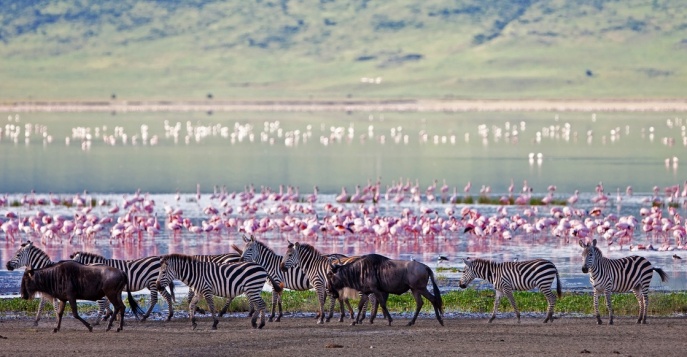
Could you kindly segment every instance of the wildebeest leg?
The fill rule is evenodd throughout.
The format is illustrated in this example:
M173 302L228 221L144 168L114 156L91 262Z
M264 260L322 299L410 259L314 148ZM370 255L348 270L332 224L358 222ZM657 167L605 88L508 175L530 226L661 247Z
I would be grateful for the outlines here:
M419 291L415 290L411 292L416 302L416 309L413 317L409 323L408 322L407 326L412 326L415 322L424 303L421 296Z
M390 326L393 320L387 308L386 301L386 297L388 297L388 294L383 293L379 291L374 291L375 297L378 301L381 306L383 314L388 319L388 323Z
M56 328L54 328L53 332L55 333L60 330L63 313L66 305L66 301L62 301L60 300L56 313L57 313L57 324Z
M440 305L436 296L432 294L426 289L424 289L424 290L420 292L424 297L428 299L433 306L434 308L437 319L442 326L444 326L443 320L441 316Z
M79 316L78 311L77 303L76 299L70 299L69 301L72 311L73 316L80 321L88 328L89 332L92 332L92 327L89 323Z

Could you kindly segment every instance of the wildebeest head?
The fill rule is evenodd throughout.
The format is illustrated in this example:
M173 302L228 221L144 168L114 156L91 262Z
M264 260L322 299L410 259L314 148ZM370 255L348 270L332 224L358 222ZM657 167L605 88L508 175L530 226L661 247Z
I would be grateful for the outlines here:
M253 235L249 238L243 235L243 239L245 243L241 256L240 261L245 262L255 262L257 263L260 253L258 249L258 245Z
M284 271L293 267L298 267L300 264L299 250L300 246L299 242L293 243L287 240L288 244L287 250L282 259L281 270Z
M327 271L326 278L327 276L327 283L326 285L327 289L334 299L339 299L339 292L343 287L343 281L338 273L344 265L342 265L338 259L334 261L330 261L330 267Z
M463 259L463 261L465 265L462 275L459 281L459 284L460 288L465 289L469 284L471 282L476 278L476 275L473 269L473 263L468 257L467 259Z
M34 269L29 265L26 269L23 275L21 284L20 289L21 298L27 300L32 299L36 291L36 286L34 278Z
M582 273L588 273L590 267L594 265L597 259L599 259L602 255L601 251L596 247L597 243L596 238L590 243L586 243L582 241L584 240L579 240L579 244L583 249L582 255L584 262L582 268Z
M31 241L26 241L28 242L22 244L20 249L18 249L14 256L11 260L7 262L6 266L7 270L12 271L23 266L27 266L30 262L30 254L33 249L36 249Z

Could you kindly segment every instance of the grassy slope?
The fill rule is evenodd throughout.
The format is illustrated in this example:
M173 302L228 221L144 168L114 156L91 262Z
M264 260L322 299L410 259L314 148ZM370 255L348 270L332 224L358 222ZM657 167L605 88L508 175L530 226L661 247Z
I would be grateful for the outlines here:
M687 6L669 0L581 1L540 0L456 1L277 1L187 1L172 5L165 1L143 3L130 0L103 3L90 1L20 2L1 0L0 99L108 99L113 92L121 99L203 99L208 92L218 99L253 98L328 99L369 98L683 98L687 77L683 70L687 57ZM383 77L382 85L360 83L360 77Z

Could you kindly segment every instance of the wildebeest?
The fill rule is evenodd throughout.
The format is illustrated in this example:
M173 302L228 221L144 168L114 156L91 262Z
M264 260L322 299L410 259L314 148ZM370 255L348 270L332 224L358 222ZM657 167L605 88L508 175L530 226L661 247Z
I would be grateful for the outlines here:
M423 305L422 295L432 303L438 321L443 327L443 303L438 286L434 278L433 271L426 265L416 261L393 260L377 254L369 254L362 257L356 261L346 265L332 264L331 271L327 273L328 287L331 294L337 299L339 289L347 287L357 290L365 294L374 294L390 324L392 319L387 309L386 303L389 293L401 295L410 289L416 301L416 310L412 320L408 323L408 327L414 324ZM428 291L427 286L430 278L434 287L433 294Z
M92 332L92 326L78 315L77 306L77 299L96 301L106 296L114 307L114 313L110 318L107 330L110 330L119 312L120 325L116 332L122 331L125 307L121 295L123 290L127 286L128 299L131 309L138 320L138 314L143 312L134 299L128 287L128 280L126 274L118 269L102 265L86 265L73 261L62 261L50 266L34 270L29 266L22 277L21 288L21 298L26 299L32 298L37 291L60 300L57 318L57 325L53 332L59 331L67 300L72 308L73 316L80 321Z

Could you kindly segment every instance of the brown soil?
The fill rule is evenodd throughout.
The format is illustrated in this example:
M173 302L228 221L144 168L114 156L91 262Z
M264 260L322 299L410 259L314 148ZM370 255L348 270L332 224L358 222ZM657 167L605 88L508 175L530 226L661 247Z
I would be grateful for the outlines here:
M491 324L482 319L447 318L443 327L434 319L422 318L412 327L405 326L408 320L397 318L390 327L379 316L374 325L368 324L351 326L347 323L332 322L318 326L313 318L284 317L280 323L268 323L263 330L252 329L247 318L226 317L221 319L217 330L211 330L211 319L200 318L197 330L192 330L188 319L176 319L170 322L154 321L138 322L127 319L123 332L105 331L105 326L96 326L91 334L81 323L70 317L65 317L61 331L53 333L54 319L44 318L36 328L30 319L0 320L0 356L135 356L157 355L174 356L248 356L324 356L328 355L351 356L431 356L468 355L472 356L521 355L570 356L584 354L631 356L683 356L687 350L687 318L650 318L647 325L636 325L631 317L617 318L614 326L605 325L597 326L593 318L559 318L552 324L542 324L540 319L524 318L521 324L516 324L514 319L502 318Z

